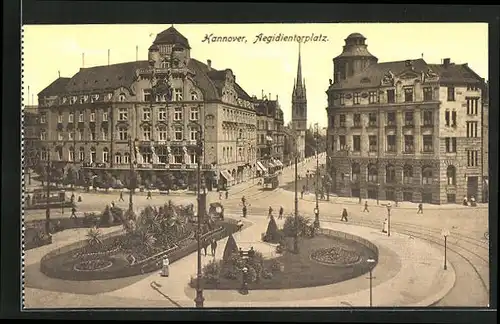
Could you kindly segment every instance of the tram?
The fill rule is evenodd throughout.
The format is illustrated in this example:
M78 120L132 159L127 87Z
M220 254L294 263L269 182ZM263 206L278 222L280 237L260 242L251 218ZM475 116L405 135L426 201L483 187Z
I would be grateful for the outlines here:
M279 187L279 180L278 176L280 176L276 173L272 173L274 174L268 174L264 175L263 180L263 187L266 189L271 189L271 190L275 189Z

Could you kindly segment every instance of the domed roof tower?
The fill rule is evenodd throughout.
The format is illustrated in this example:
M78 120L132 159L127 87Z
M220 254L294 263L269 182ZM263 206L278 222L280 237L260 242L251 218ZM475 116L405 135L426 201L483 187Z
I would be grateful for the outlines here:
M338 82L354 75L362 71L367 67L378 62L378 59L368 51L366 43L365 44L366 39L361 33L352 33L346 38L342 53L333 59L334 65L334 78L335 82Z

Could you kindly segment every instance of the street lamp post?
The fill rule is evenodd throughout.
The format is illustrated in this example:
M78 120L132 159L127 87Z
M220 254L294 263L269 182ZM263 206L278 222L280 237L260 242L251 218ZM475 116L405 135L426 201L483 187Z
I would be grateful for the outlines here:
M388 221L388 236L390 236L390 231L391 217L390 219L391 215L391 206L392 208L390 201L387 205L387 209Z
M48 237L49 235L50 237L50 186L51 172L52 166L50 160L50 149L48 152L48 159L46 172L47 180L46 179L47 184L47 188L46 195L47 195L46 200L46 214L45 231Z
M376 194L377 198L377 205L379 205L379 195L380 187L380 183L377 183L377 196ZM378 168L377 170L377 179L378 177Z
M443 269L446 270L447 270L447 238L450 234L449 230L447 229L443 229L441 233L444 238L444 265Z
M368 262L370 267L369 274L369 304L371 308L373 306L372 289L372 282L374 278L372 274L373 269L372 266L375 262L375 260L371 258L366 261Z
M318 123L315 123L315 132L316 156L316 185L315 192L316 190L315 201L316 204L315 209L315 219L314 226L319 229L319 204L318 200L319 188L319 165L318 144L319 131L318 127L319 127Z
M135 173L134 168L135 155L133 150L135 149L137 139L133 141L130 135L129 136L129 160L130 176L129 185L130 183L129 194L129 211L133 212L133 195L135 187L135 181L134 177Z

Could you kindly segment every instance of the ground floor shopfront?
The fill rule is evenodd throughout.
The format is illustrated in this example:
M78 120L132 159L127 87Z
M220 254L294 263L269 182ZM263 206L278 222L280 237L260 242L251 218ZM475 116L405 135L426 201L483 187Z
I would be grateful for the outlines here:
M340 157L327 158L327 169L332 179L331 192L340 196L349 197L359 197L363 199L371 199L430 203L435 204L462 203L464 197L473 198L478 202L484 202L488 195L486 181L481 178L479 167L470 168L454 160L444 159L383 159Z

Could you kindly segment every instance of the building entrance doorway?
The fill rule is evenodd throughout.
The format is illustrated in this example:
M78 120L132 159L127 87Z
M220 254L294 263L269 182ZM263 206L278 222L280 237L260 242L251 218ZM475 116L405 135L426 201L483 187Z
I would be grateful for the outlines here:
M476 176L472 176L474 177L468 177L467 180L467 196L469 200L471 197L475 197L477 200L478 186L478 177Z

